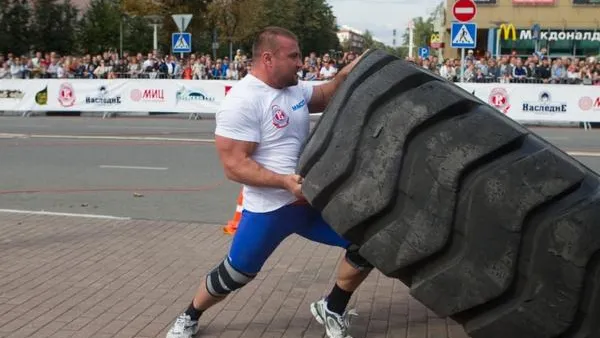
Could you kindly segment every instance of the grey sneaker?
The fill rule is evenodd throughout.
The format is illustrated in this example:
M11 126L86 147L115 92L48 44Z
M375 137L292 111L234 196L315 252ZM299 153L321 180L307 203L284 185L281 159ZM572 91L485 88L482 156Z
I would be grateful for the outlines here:
M198 321L192 321L190 317L184 313L179 315L170 329L167 334L165 338L191 338L196 333Z
M327 302L324 298L320 300L315 302L310 305L310 309L317 322L325 326L327 336L330 338L352 338L349 334L350 320L350 316L358 316L354 309L344 312L343 316L327 309Z

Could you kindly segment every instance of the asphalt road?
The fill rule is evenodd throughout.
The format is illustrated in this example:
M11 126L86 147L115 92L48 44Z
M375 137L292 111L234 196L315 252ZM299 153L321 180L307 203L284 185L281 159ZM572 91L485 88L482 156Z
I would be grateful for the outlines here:
M225 180L212 141L215 121L156 118L118 118L114 119L47 117L22 118L18 117L0 117L0 209L103 215L148 219L192 221L222 225L233 216L239 185ZM600 173L600 132L558 128L554 129L537 128L532 130L567 152L580 155L574 156L590 168Z

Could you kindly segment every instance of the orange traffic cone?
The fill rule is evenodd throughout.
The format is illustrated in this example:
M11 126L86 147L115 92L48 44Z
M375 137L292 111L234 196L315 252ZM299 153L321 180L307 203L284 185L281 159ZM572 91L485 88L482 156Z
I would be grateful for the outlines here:
M242 210L243 194L241 190L240 192L237 199L237 204L233 219L230 220L227 225L223 229L224 233L232 235L233 234L234 234L238 227L239 222L241 218L242 212Z

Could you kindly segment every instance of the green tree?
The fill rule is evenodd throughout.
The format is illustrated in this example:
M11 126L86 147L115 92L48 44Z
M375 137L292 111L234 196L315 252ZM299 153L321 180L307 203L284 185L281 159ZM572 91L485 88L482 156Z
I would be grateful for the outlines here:
M162 26L160 27L158 36L159 42L159 49L166 53L170 53L172 33L179 31L171 16L173 14L192 14L193 17L186 31L192 34L192 50L206 52L211 48L214 25L209 18L208 7L214 0L196 0L192 1L188 0L154 0L154 2L159 3L159 7L158 14L162 16Z
M8 27L8 23L9 23L7 14L10 8L9 4L9 0L0 0L0 52L7 52L9 48L10 41L9 40Z
M294 0L280 1L282 0L263 0L262 5L263 9L262 14L263 17L261 21L271 26L279 26L288 29L292 31L296 31L302 28L299 24L299 20L297 18L298 13L302 10L299 6L302 1Z
M31 42L36 50L43 51L54 51L64 55L72 52L75 44L75 30L77 13L77 9L68 0L59 4L57 0L38 0L34 2L33 18L31 28Z
M60 23L62 38L57 42L57 46L58 50L69 53L75 50L77 41L77 32L78 18L79 12L77 8L72 4L71 0L65 0L63 4L58 5L60 16L55 19Z
M427 19L425 19L422 17L418 17L413 19L414 27L414 50L420 46L425 46L429 45L430 40L431 36L435 31L435 23L445 14L444 7L444 2L439 2L429 15ZM405 46L409 46L409 32L410 31L406 30L403 35L403 41Z
M364 49L368 49L376 47L375 46L375 41L372 34L369 30L365 30L362 35L363 37L363 45Z
M254 36L261 29L267 26L279 26L292 30L298 37L301 50L304 55L314 51L321 53L341 49L337 34L337 29L334 16L331 7L323 0L291 0L287 1L273 0L215 0L208 6L209 20L217 27L221 48L229 42L230 35L235 47L250 51Z
M433 18L431 17L425 19L422 17L418 17L413 19L414 26L413 33L413 40L415 48L422 46L428 45L430 37L434 31ZM410 41L409 40L409 32L407 28L403 35L403 39L404 45L408 46Z
M332 7L324 0L303 0L298 2L298 11L294 14L297 19L296 32L299 38L302 51L305 56L312 51L319 53L327 52L331 50L340 50L341 46L337 34L338 28L336 24L336 19L333 14Z
M17 55L23 55L29 53L31 33L30 32L29 21L31 13L31 8L28 1L24 0L4 0L0 2L0 15L0 50L7 52L11 52Z
M120 8L122 12L128 15L133 16L142 16L155 14L159 13L162 9L161 4L156 1L152 0L120 0Z
M123 29L123 47L124 51L130 51L130 55L135 54L139 52L146 53L150 52L153 48L153 29L145 18L140 16L124 16Z
M400 58L406 58L408 55L408 48L404 46L397 47L385 46L383 49L389 53L396 56Z
M234 49L242 45L248 46L252 39L254 34L266 24L261 24L266 12L264 0L214 0L208 7L208 18L214 25L218 33L218 39L221 48L219 52L229 54L229 42L231 41Z
M118 0L92 0L88 9L85 13L79 25L79 42L81 50L88 53L100 53L112 49L117 51L119 47L120 29L120 23L122 19L122 14Z

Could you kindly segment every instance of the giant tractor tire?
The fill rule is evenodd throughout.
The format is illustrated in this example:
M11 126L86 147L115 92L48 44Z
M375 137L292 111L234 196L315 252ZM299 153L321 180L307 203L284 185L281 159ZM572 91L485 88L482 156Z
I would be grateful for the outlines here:
M365 55L338 90L311 134L299 160L298 173L304 177L302 192L337 232L357 245L362 256L387 276L399 279L409 287L411 295L441 317L449 317L460 323L472 338L600 338L600 196L599 177L589 169L537 135L455 85L419 67L376 49Z

